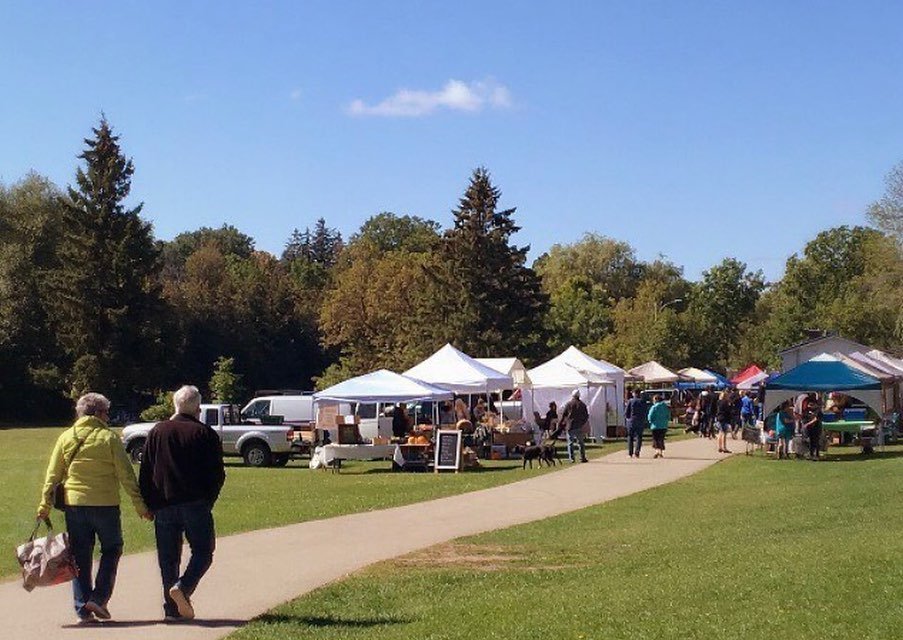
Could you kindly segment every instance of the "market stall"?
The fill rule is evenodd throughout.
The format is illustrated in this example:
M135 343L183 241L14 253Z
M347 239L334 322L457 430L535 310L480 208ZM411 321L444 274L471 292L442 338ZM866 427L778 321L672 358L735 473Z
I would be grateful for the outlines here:
M450 391L383 369L344 381L314 394L314 401L319 410L320 403L329 402L347 403L356 406L365 403L408 403L428 400L434 404L439 401L452 399L453 395ZM337 436L335 444L318 448L317 455L324 464L334 464L335 460L352 459L378 459L398 456L396 446L383 442L344 442ZM350 426L354 426L354 421L350 421Z
M830 354L822 354L768 381L765 387L766 392L763 415L769 415L786 400L791 399L802 393L817 392L825 393L834 391L848 394L858 399L876 411L880 415L884 414L883 397L880 380L847 364Z
M594 370L580 366L581 359L573 357L573 353L564 358L565 353L529 371L531 386L522 390L525 406L533 406L543 413L550 402L556 402L560 413L564 405L570 398L573 391L578 388L581 392L581 398L588 408L590 419L590 436L599 438L606 437L608 426L615 427L622 408L622 402L618 399L623 397L623 378L619 381L614 375L610 376L601 373L597 364Z
M671 384L680 380L680 376L676 373L668 369L656 361L653 360L628 370L627 374L645 385L652 385Z

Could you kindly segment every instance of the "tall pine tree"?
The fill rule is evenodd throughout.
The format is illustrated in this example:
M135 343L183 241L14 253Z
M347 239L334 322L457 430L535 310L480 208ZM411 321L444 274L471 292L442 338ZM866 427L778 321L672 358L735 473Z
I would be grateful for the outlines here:
M159 252L154 243L150 224L139 218L143 203L129 209L123 204L130 192L134 165L121 151L117 137L104 116L78 156L85 164L77 169L75 187L70 186L63 201L64 213L63 237L51 283L53 291L53 318L58 338L71 363L70 394L77 395L89 389L106 393L119 402L126 402L142 385L160 352L159 328L160 294L157 276L160 268Z
M541 342L542 318L547 302L537 274L525 264L529 247L516 247L510 240L519 229L513 218L516 209L497 210L502 191L493 185L488 171L481 166L473 172L468 188L454 212L454 227L444 233L442 248L443 257L441 278L444 285L447 338L472 356L491 356L514 355L535 356Z

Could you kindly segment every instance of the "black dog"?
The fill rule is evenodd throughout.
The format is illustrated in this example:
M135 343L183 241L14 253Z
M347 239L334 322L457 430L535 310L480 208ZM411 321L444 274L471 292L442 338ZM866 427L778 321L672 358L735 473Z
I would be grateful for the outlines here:
M555 466L558 462L558 454L553 440L552 442L541 444L541 453L540 462L545 461L548 466Z
M543 447L536 445L529 445L524 448L523 455L523 464L522 468L526 469L528 461L531 469L533 465L533 460L536 460L540 467L542 466L543 456Z
M526 447L523 452L523 464L522 468L526 469L528 462L532 470L533 460L537 461L540 468L544 462L548 466L553 466L557 464L558 458L556 449L553 443L538 445L530 445Z

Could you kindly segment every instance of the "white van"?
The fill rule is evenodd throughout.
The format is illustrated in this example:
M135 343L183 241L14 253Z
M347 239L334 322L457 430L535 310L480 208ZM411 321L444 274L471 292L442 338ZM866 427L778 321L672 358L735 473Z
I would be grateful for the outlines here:
M263 396L252 399L241 411L242 420L251 423L260 424L267 421L269 417L281 416L283 424L291 425L297 427L310 427L314 420L313 395L308 393L301 395L281 395Z

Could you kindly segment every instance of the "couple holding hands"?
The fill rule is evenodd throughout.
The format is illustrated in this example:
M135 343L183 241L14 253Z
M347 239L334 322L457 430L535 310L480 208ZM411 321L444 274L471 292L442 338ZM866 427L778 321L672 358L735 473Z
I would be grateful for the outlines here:
M78 575L72 582L75 612L80 625L112 618L107 606L112 594L123 546L120 510L120 486L127 492L139 516L154 523L158 559L163 587L163 612L165 621L189 620L195 616L190 597L212 563L215 541L212 509L225 480L221 441L215 432L199 420L201 397L196 386L183 386L173 396L175 414L168 420L158 423L149 433L137 479L119 436L108 427L109 400L98 393L85 394L76 402L76 422L59 437L51 455L37 516L46 520L54 503L64 511L71 550L78 568ZM192 553L184 572L180 570L183 535ZM95 578L92 571L92 559L95 540L99 541L101 554ZM62 486L62 505L54 498Z

